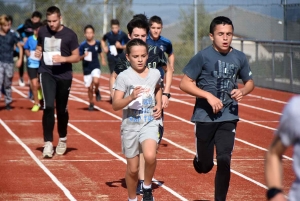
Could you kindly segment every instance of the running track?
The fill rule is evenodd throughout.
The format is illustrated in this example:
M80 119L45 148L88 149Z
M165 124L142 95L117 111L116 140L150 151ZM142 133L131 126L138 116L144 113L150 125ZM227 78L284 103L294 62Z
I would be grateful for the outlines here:
M121 151L120 136L119 132L120 128L121 111L114 112L109 102L108 75L103 75L100 81L101 87L102 102L95 102L96 111L91 112L87 110L88 105L86 91L83 85L81 74L75 74L73 82L68 107L70 115L68 131L68 147L66 155L62 156L55 155L52 159L42 159L43 142L41 121L42 111L35 113L31 112L32 102L27 98L28 88L17 86L17 74L13 84L13 111L5 111L3 97L0 102L0 200L103 200L118 201L127 199L127 192L124 179L126 165L126 161ZM201 201L213 200L215 167L210 173L199 175L194 171L192 162L195 152L194 143L193 124L189 121L193 110L194 98L178 90L180 76L175 76L173 80L169 107L165 111L165 134L157 155L158 161L153 183L155 199L164 201L183 200ZM232 160L232 168L231 181L227 200L234 200L258 201L265 200L264 157L271 141L283 108L286 103L294 94L266 89L256 88L253 92L242 100L240 104L240 120L238 124L236 140ZM292 149L288 149L284 158L284 190L286 194L295 177L292 168ZM55 126L54 145L57 144L58 136Z

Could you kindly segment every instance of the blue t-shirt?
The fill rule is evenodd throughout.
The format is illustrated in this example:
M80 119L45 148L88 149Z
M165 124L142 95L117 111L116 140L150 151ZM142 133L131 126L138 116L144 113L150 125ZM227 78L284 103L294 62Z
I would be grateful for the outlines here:
M230 94L232 90L238 88L237 81L238 78L245 82L252 79L252 73L246 57L244 53L235 49L226 54L222 54L215 50L212 45L194 55L183 70L183 73L196 82L197 87L212 94L223 102L223 109L218 113L214 115L212 108L206 99L202 98L196 98L196 101L192 118L192 122L220 122L240 119L238 118L238 102L232 99Z
M101 48L100 41L96 40L94 45L89 45L86 40L80 44L79 50L80 56L84 55L85 53L85 51L87 51L91 52L92 56L92 61L87 61L83 59L82 61L83 71L84 75L88 75L91 74L92 71L97 68L100 69L100 64L98 56L102 52Z
M115 34L111 31L110 31L103 36L102 40L107 42L108 47L109 46L111 45L115 45L116 41L118 41L122 44L120 45L125 45L129 40L127 34L122 31L120 31L116 34ZM125 53L124 55L123 49L117 49L117 53L119 53L115 56L110 53L110 51L108 51L107 56L108 56L108 60L115 59L115 57L121 56L125 58Z
M14 45L16 45L18 43L18 39L15 33L9 31L4 35L0 35L0 62L9 63L13 63L13 59Z
M150 32L147 37L147 41L146 39L147 44L159 47L161 50L169 55L173 53L173 51L172 44L170 40L162 36L160 36L158 40L153 40L150 35Z
M24 50L34 51L36 50L37 42L37 38L33 35L29 37L26 42L24 46ZM38 60L31 59L29 56L27 59L27 66L31 68L38 68L40 64L40 61Z

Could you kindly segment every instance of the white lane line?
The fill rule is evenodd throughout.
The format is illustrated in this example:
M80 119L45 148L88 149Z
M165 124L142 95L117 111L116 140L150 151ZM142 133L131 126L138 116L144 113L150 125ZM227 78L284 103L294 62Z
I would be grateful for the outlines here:
M268 187L259 182L255 181L255 180L232 169L231 168L231 172L245 179L246 180L251 182L257 185L266 189ZM185 150L185 151L194 155L196 155L196 153L176 143L164 137L163 138L163 139L176 147L181 148L179 149ZM185 122L189 122L186 120L181 118L174 115L171 115ZM86 101L80 100L80 98L78 98L80 102L85 103L87 105L89 105L90 104ZM112 115L111 114L115 116L115 115L107 111L105 112L110 115ZM117 118L121 120L121 118L119 117ZM163 186L165 184L161 184L163 188ZM97 110L98 108L97 106L97 108L95 107ZM216 166L216 162L214 162L215 164ZM160 185L159 183L156 184ZM191 123L190 121L189 124ZM170 190L172 189L167 189ZM75 96L74 98L76 98Z
M76 127L70 123L68 123L69 126L82 135L96 144L115 157L124 163L127 164L127 163L126 159L120 156L110 149L92 137ZM173 195L178 198L182 201L188 201L188 200L170 188L164 184L163 184L154 178L153 177L152 181L161 187L166 190ZM89 104L88 101L87 104Z
M248 94L247 96L252 97L259 99L260 99L273 102L284 104L288 104L287 103L286 101L283 101L275 99L265 97L252 94ZM180 89L179 87L171 86L171 88L178 90L180 90ZM173 77L174 81L175 80L181 81L181 78L177 78Z
M275 131L277 129L260 124L240 118L241 121L257 126L271 130ZM266 151L267 151L267 149L256 145L241 139L236 137L235 139L240 142L261 150ZM164 114L168 115L174 118L189 124L191 125L195 125L192 122L177 116L169 113L168 112L164 112ZM194 104L184 101L174 98L171 97L170 100L171 101L180 103L194 107ZM292 158L285 155L283 155L283 158L285 158L289 160L293 160ZM83 82L77 79L73 80L80 83L84 83ZM110 92L108 91L106 92L108 93ZM103 91L105 92L107 91Z
M0 123L13 138L20 144L31 157L37 164L51 179L64 193L68 199L74 201L76 200L72 195L68 189L54 176L50 171L35 155L26 144L25 145L16 134L12 132L12 131L0 118Z
M103 123L101 122L110 123L120 123L120 120L69 120L69 122L80 122L78 123L84 122L89 123L96 122ZM4 122L9 123L17 122L18 123L39 123L43 121L41 120L3 120ZM177 121L173 120L175 121L165 121L163 122L177 123L182 121ZM74 99L72 100L76 101L78 100Z
M259 99L270 101L279 103L283 104L287 104L287 102L274 99L270 98L268 98L256 95L250 94L249 94L246 96L253 97Z
M101 143L96 140L73 125L74 124L68 123L68 127L69 126L79 133L99 146L115 157L120 160L124 163L127 164L126 159L123 158ZM178 198L182 201L188 201L188 200L170 188L164 184L153 178L153 182L160 186L164 189L171 193L173 195ZM93 107L103 112L120 120L123 119L107 111L102 109L97 106ZM89 103L88 102L74 96L70 94L70 96L71 96L79 102L86 103L84 104L89 105ZM30 150L29 147L28 149ZM21 93L20 94L21 96ZM23 95L24 97L24 94Z
M266 112L278 115L282 115L282 113L276 112L271 110L265 109L259 107L253 106L247 104L241 103L239 103L239 105L250 108Z

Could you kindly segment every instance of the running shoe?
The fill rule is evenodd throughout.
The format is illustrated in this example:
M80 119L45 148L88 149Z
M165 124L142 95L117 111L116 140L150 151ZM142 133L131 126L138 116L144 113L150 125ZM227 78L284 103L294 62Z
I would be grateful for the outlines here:
M143 196L142 201L154 201L154 198L152 193L152 189L151 188L149 189L144 189L143 187Z
M66 140L62 140L60 138L58 144L56 148L56 153L59 155L63 155L66 151L67 147Z
M10 104L7 104L6 106L6 110L12 110L12 108Z
M96 100L98 103L101 99L100 91L98 90L95 92L96 96Z
M45 142L45 143L43 151L43 157L46 158L52 158L53 156L54 151L53 148L52 142L49 141Z
M94 104L92 103L91 102L88 108L89 111L93 111L94 109Z
M34 104L34 105L31 110L32 112L36 112L39 111L40 107L40 104Z
M19 86L24 87L25 85L23 78L19 78Z
M139 180L138 183L136 191L137 196L138 195L142 195L143 193L143 180Z

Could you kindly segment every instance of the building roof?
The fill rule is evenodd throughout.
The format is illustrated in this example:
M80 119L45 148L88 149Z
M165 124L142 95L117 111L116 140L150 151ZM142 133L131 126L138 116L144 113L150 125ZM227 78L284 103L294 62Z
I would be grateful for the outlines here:
M283 22L279 19L246 10L239 7L230 6L226 8L212 13L211 12L212 17L220 16L224 16L228 17L232 20L234 27L234 34L239 37L248 38L258 39L263 40L284 40L284 27Z

